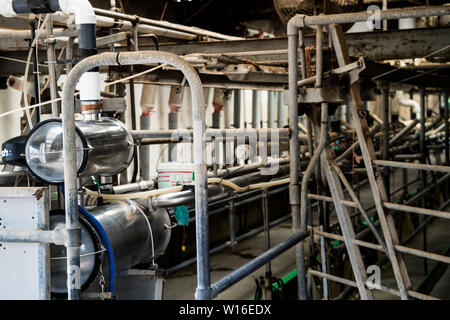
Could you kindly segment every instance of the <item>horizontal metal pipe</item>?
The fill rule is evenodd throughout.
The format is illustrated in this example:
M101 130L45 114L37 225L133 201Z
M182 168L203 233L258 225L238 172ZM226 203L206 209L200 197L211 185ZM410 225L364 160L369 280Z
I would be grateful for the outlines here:
M380 166L411 169L420 170L434 171L437 172L450 173L450 166L431 165L425 164L414 163L402 162L393 161L379 160L373 160L373 163Z
M325 196L321 195L313 194L309 194L306 196L310 199L321 201L323 201L333 203L333 201L332 197ZM347 200L342 200L341 202L345 205L350 207L357 208L358 208L357 204L355 202Z
M166 274L168 276L177 272L195 263L196 261L196 257L193 257L177 265L167 269ZM254 236L263 231L265 227L261 226L250 231L237 237L236 240L238 242L242 241ZM272 221L269 225L271 227L275 226L290 219L292 215L288 214L276 220ZM229 247L229 240L223 244L216 247L210 250L210 255L216 253ZM213 210L209 213L213 214Z
M405 253L412 255L429 259L450 264L450 257L445 256L424 251L412 248L407 247L402 245L394 245L395 249L400 252ZM380 251L384 251L381 245L375 244L368 242L360 240L354 239L356 240L352 240L353 244L372 249ZM344 241L344 237L339 235L334 234L321 231L316 228L308 228L309 230L313 230L315 234L336 240Z
M243 40L239 37L230 36L202 29L172 23L165 21L156 20L140 17L136 15L130 15L111 11L98 8L94 8L96 15L118 19L140 24L163 28L175 31L191 34L193 35L207 37L218 40Z
M121 185L115 186L113 188L114 193L117 194L121 194L129 192L144 190L148 190L154 187L154 183L151 179L147 181L143 181L135 183Z
M15 30L13 31L0 31L0 40L27 40L31 39L31 31L29 30ZM53 30L53 36L56 37L76 37L79 35L78 34L77 30L69 29L65 29L59 28ZM39 39L43 39L47 37L44 32L39 35Z
M204 139L207 140L213 137L216 141L223 137L254 137L258 138L265 137L269 140L271 140L272 136L277 137L289 137L289 129L281 128L283 129L206 129ZM172 141L177 141L181 138L192 138L192 134L193 130L187 129L180 129L176 130L138 130L132 131L132 134L135 139L152 138L172 138Z
M309 232L298 232L288 239L262 254L248 263L237 269L217 282L211 285L212 291L212 296L214 297L249 275L293 246L305 239L309 236Z
M66 234L67 236L66 230L62 229L58 229L50 231L43 230L17 231L0 231L0 242L26 243L53 243L57 245L64 245L67 239Z
M394 154L394 159L397 160L408 160L423 159L423 155L421 154L396 154L395 156Z
M234 206L237 207L244 205L249 204L261 199L262 198L261 191L259 190L252 190L254 191L259 194L258 195L239 201L235 202ZM210 217L217 214L224 212L226 209L227 211L229 207L230 206L226 205L213 210L209 211L209 215ZM284 186L284 187L277 189L269 191L269 196L277 194L281 192L284 192L287 188L288 190L288 186ZM221 203L225 202L229 202L230 198L226 198L225 200L220 200L219 203L211 203L211 206L216 206ZM195 218L193 217L189 219L189 223L194 222ZM235 200L239 198L238 196L234 196ZM193 210L189 210L190 213Z
M24 171L14 171L10 172L0 172L0 178L3 177L17 177L26 175L26 172Z
M332 275L320 272L315 270L309 269L308 272L312 275L313 275L333 281L349 286L357 288L357 284L354 281L346 279ZM417 292L412 290L408 290L408 295L415 298L425 300L439 300L439 299L426 295ZM398 296L400 296L399 292L396 290L379 285L375 285L373 289L374 289L390 293L391 294Z
M335 24L342 24L360 22L368 21L374 13L369 11L364 11L362 12L336 14L317 16L308 16L298 15L293 17L289 22L300 28L307 26ZM448 15L450 14L450 6L427 6L425 7L403 8L379 11L377 17L381 20L388 20L410 18L415 18Z
M421 214L425 215L438 217L448 219L450 219L450 212L447 212L422 208L416 207L400 204L386 202L382 204L385 208L394 210L399 211Z

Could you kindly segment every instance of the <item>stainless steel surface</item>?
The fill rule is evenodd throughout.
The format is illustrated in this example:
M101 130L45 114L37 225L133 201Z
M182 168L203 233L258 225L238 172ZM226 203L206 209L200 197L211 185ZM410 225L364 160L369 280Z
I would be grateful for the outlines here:
M114 256L116 272L125 271L137 264L150 262L163 254L168 246L171 235L171 229L166 227L171 224L168 212L164 209L159 209L150 213L136 203L131 201L125 202L121 201L111 203L88 210L98 221L104 229L110 242ZM87 227L82 224L81 235L82 243L80 249L81 287L85 284L88 279L99 272L98 267L95 263L95 255L100 253L96 248L102 248L101 244L97 243L99 238L92 235ZM52 292L61 293L67 292L66 281L66 248L61 245L51 245L51 276ZM64 228L64 216L60 215L51 216L51 229ZM96 228L85 221L89 228Z
M125 170L132 160L134 153L134 145L133 138L129 129L121 121L111 118L103 118L97 121L76 122L76 126L82 133L88 145L87 163L79 176L89 177L93 175L101 175L108 176L117 174Z
M191 65L181 58L171 53L158 51L143 51L141 52L113 53L105 53L87 58L78 63L72 70L66 80L63 91L63 117L65 125L64 136L65 146L72 145L75 139L74 124L73 99L76 85L84 73L93 68L103 65L123 65L161 63L167 63L179 69L186 78L192 93L193 119L194 157L196 179L195 184L195 196L197 227L196 235L197 239L198 273L198 286L196 295L198 299L211 299L209 263L209 223L207 209L208 205L207 186L207 166L203 159L206 144L203 138L206 126L204 113L205 103L201 80ZM75 151L68 148L64 158L65 171L69 173L66 180L66 190L70 191L70 197L76 189ZM65 204L69 212L68 216L77 220L76 201L71 200ZM72 227L69 222L68 227Z
M108 203L104 206L95 208L89 211L100 223L106 231L112 247L115 259L117 273L118 272L125 270L139 263L149 262L153 256L150 229L145 217L139 209L137 204L133 202L121 202ZM162 209L149 214L141 208L140 209L148 216L153 234L155 249L155 256L159 256L165 251L171 231L164 227L164 223L170 225L170 220L166 211Z

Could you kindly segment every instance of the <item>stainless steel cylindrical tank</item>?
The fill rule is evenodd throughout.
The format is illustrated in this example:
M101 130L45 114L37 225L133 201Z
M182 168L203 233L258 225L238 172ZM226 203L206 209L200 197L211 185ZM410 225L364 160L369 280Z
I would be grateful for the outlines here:
M103 118L99 120L87 121L79 121L75 122L76 130L76 143L78 176L83 177L89 177L93 175L109 176L117 174L125 170L129 165L134 155L134 141L130 130L121 122L113 118ZM62 131L61 119L50 119L40 123L32 129L28 137L25 148L25 157L28 168L33 175L44 182L52 184L58 184L64 182Z
M159 209L151 213L133 201L118 201L88 210L91 215L100 223L108 237L114 257L116 272L124 271L136 265L149 262L164 254L171 238L171 229L166 227L172 224L167 210ZM101 238L96 227L86 218L82 224L82 247L81 264L82 286L86 287L88 281L94 279L99 271L100 265L94 261L93 257L99 254L98 249L104 246L99 242ZM52 292L61 293L61 288L66 289L66 270L65 247L51 245L51 282ZM51 216L51 228L57 228L62 220L63 214ZM108 265L104 263L103 268Z

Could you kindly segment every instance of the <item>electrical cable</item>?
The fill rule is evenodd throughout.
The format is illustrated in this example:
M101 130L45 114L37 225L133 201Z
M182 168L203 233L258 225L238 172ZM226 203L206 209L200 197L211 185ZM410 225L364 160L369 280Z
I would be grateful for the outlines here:
M115 265L115 261L112 247L107 234L105 230L98 220L84 208L78 205L79 212L94 226L98 233L106 249L108 257L109 265L109 286L108 288L110 293L112 294L114 293L116 272Z
M152 229L151 225L148 218L140 207L139 205L135 205L142 214L144 217L146 221L149 228L151 241L152 251L152 265L156 270L157 266L155 262L155 254L154 241ZM131 205L131 202L128 200L127 202Z

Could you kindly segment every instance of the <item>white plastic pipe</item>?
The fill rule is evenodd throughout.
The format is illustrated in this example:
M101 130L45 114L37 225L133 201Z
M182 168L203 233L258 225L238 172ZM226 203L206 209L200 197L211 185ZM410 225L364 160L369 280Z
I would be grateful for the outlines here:
M420 106L416 101L403 98L403 92L401 91L396 91L396 96L395 98L398 103L403 106L411 108L413 112L416 116L416 118L420 120L421 118L420 110Z

